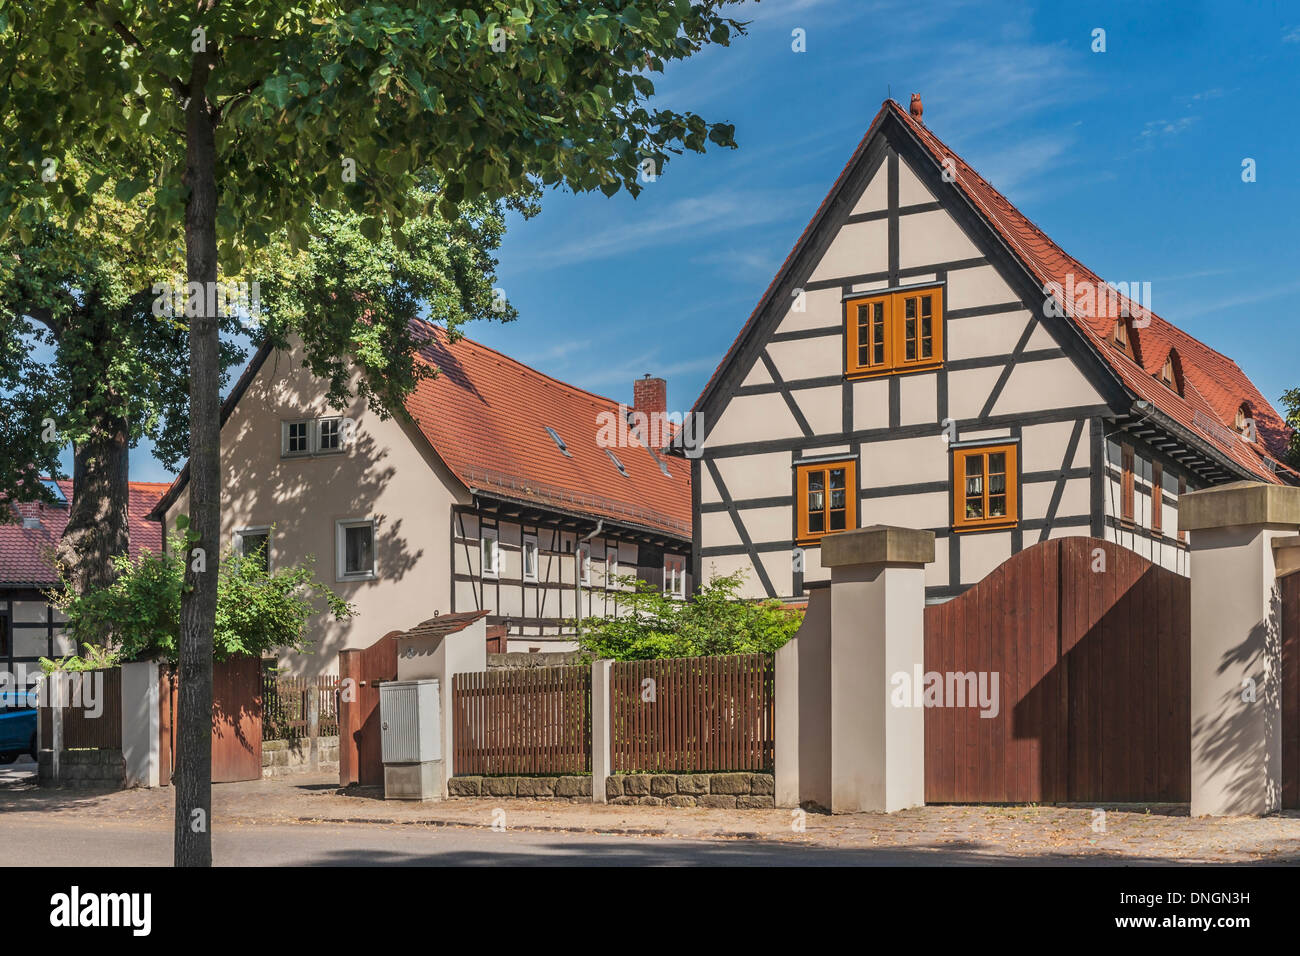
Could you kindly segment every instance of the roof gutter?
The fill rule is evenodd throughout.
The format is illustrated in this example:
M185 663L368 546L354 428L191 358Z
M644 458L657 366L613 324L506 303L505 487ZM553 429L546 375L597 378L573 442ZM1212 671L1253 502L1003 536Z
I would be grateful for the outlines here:
M1237 462L1213 445L1212 440L1203 439L1147 401L1138 399L1130 406L1129 414L1139 416L1144 420L1152 420L1176 437L1202 450L1202 453L1228 471L1248 481L1260 481L1260 476Z

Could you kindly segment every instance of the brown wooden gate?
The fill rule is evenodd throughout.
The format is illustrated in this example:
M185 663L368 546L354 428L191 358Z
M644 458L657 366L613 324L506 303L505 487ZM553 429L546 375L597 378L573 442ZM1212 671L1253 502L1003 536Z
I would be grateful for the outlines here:
M341 786L357 783L368 786L383 785L383 768L379 719L379 684L397 679L397 638L405 632L394 630L367 648L342 650L339 656L340 693L339 706L339 769Z
M926 802L1184 802L1190 800L1190 581L1112 543L1088 537L1069 537L1041 543L1016 554L963 595L925 611L925 672L987 672L999 675L1000 709L994 718L981 717L979 707L932 707L925 712Z
M212 783L222 783L261 779L262 773L262 663L259 657L239 656L213 665ZM160 670L160 779L165 786L170 782L175 763L174 751L177 722L178 685L175 667L165 665Z
M1282 808L1287 809L1300 809L1300 571L1294 571L1279 579L1282 624L1281 631L1282 646L1281 650L1282 768Z

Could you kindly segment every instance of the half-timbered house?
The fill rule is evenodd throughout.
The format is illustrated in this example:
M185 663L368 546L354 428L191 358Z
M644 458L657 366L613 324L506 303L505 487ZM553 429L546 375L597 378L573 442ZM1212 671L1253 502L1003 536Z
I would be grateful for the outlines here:
M557 380L465 337L452 342L441 328L426 325L428 338L417 359L436 370L407 397L404 416L382 419L359 400L344 410L327 406L325 385L305 368L298 350L259 349L222 408L222 531L224 540L245 553L258 548L272 566L314 560L317 575L356 607L356 617L343 623L322 617L312 624L313 655L293 655L283 663L297 674L331 670L339 649L368 646L391 630L404 630L438 613L488 610L489 632L502 635L492 649L529 652L572 649L578 620L625 612L623 576L636 576L674 596L686 597L690 544L690 470L656 446L635 415L658 422L665 411L666 382L648 377L635 382L631 407ZM187 507L187 469L154 510L153 517L170 525ZM632 417L637 427L609 424Z
M927 598L936 601L959 594L1019 550L1052 537L1083 534L1110 539L1186 575L1189 553L1176 516L1183 491L1234 480L1293 482L1297 475L1283 463L1290 435L1284 421L1234 362L1151 312L1148 286L1107 282L1070 257L927 128L916 96L909 111L889 99L882 108L695 404L706 436L694 464L694 565L697 576L748 568L751 595L796 598L827 575L818 562L821 536L848 528L885 523L934 530L937 560L927 570Z
M39 659L69 656L82 651L66 632L64 616L48 602L49 593L61 585L52 558L68 522L73 486L70 480L46 478L42 481L55 499L53 503L38 501L0 504L11 511L12 520L0 524L0 666L23 686L41 674ZM144 551L161 552L161 538L158 526L146 517L167 489L167 484L131 481L128 485L128 536L130 557L137 558Z

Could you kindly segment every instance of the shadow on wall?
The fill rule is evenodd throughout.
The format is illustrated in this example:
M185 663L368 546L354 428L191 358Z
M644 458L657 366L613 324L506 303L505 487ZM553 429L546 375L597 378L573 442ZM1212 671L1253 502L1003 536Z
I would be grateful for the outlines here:
M237 431L223 435L223 470L234 477L228 490L223 525L231 520L257 526L273 523L272 564L280 567L312 561L318 578L345 599L356 603L375 583L367 581L337 581L335 522L340 519L374 517L376 521L375 556L380 579L387 584L399 582L411 574L425 555L424 547L415 547L405 536L402 517L382 513L384 493L399 474L391 449L379 446L367 429L357 429L350 447L341 454L284 460L280 456L278 423L286 412L286 401L276 392L289 370L269 367L271 362L285 360L282 353L268 360L267 379L275 383L269 394L249 394L249 414L240 416ZM383 623L366 621L365 602L361 602L352 621L337 621L326 611L316 613L308 623L312 654L324 659L306 668L311 672L322 671L348 643L348 633L361 627L361 637L352 639L351 646L366 647L378 637ZM315 399L303 405L303 416L330 414ZM335 413L358 417L363 406L358 401L347 412ZM268 423L276 423L273 435L260 433ZM428 452L419 441L413 444L427 460ZM427 477L432 485L439 481L432 470ZM415 427L405 422L400 426L412 434ZM374 421L374 414L366 410L366 419Z
M1197 757L1214 768L1211 772L1234 781L1227 787L1225 813L1254 813L1259 805L1261 792L1269 806L1279 806L1281 796L1276 785L1280 768L1268 773L1269 754L1280 753L1281 679L1275 668L1281 659L1282 643L1280 629L1282 605L1279 589L1275 586L1271 589L1268 619L1255 625L1245 640L1225 653L1217 671L1220 676L1229 671L1254 675L1255 684L1233 688L1218 701L1215 713L1198 720L1194 735L1199 741Z

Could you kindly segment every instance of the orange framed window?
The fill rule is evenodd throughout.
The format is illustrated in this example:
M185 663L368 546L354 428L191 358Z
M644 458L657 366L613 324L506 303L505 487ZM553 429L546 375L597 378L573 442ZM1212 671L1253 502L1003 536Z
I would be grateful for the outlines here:
M1121 511L1120 518L1123 523L1134 523L1135 507L1134 449L1131 445L1124 443L1121 447Z
M1014 526L1018 521L1018 487L1017 444L1007 444L954 449L954 513L953 528L960 531Z
M856 460L802 464L796 466L797 508L797 534L800 542L814 542L825 534L857 528L857 499Z
M1161 463L1153 460L1152 465L1151 514L1151 529L1154 534L1161 535L1163 530L1163 467Z
M851 299L846 304L846 372L852 376L875 375L914 369L933 368L942 365L943 347L943 302L942 287L930 287Z

